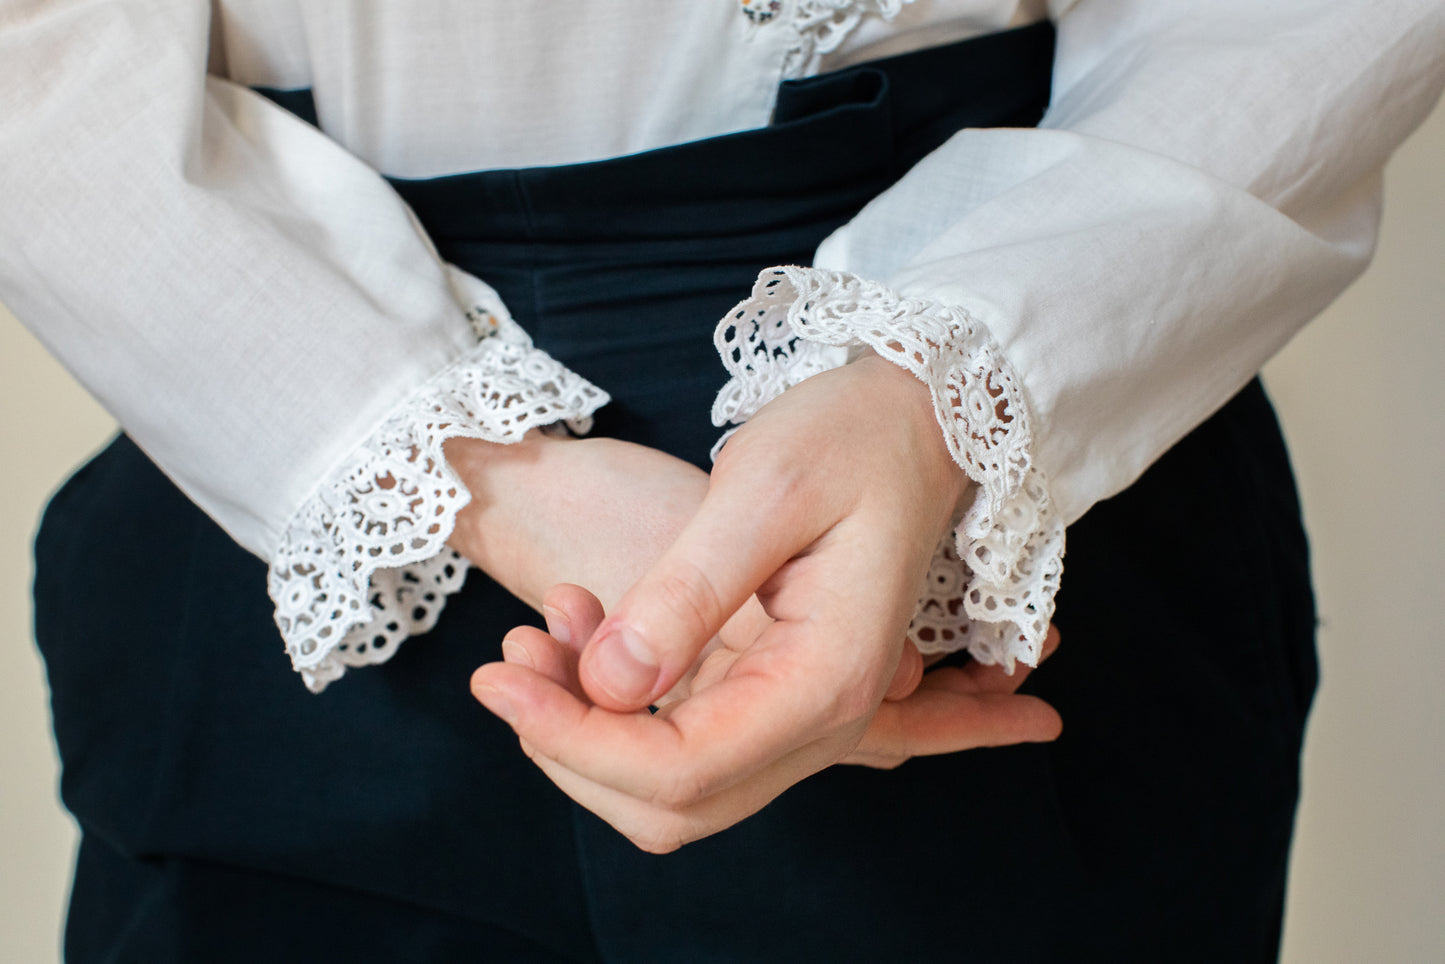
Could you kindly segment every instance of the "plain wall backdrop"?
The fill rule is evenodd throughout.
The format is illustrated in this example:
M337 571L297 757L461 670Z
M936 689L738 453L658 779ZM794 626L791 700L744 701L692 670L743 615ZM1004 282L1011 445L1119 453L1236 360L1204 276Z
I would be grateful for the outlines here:
M1445 464L1445 161L1445 110L1437 108L1430 122L1407 143L1388 170L1386 217L1376 263L1363 278L1266 368L1266 382L1278 406L1296 464L1314 549L1323 675L1305 754L1305 786L1294 855L1283 959L1292 964L1445 961L1445 754L1445 650L1441 647ZM115 431L113 423L0 307L0 461L8 481L0 505L0 935L0 964L55 961L75 833L57 798L57 769L50 736L43 671L30 638L30 539L42 505L62 478ZM286 659L279 640L256 659Z

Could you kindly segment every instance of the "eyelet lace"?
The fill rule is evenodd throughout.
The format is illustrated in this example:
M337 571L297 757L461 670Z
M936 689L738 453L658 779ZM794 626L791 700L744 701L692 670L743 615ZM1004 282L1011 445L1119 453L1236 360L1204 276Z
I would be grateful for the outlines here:
M1062 568L1065 526L1051 503L1046 479L1032 461L1028 410L1022 388L985 327L961 308L903 296L847 273L783 266L761 272L750 296L720 322L714 340L732 378L719 393L712 412L715 425L741 424L788 387L847 360L847 349L868 348L908 370L928 386L951 455L977 485L974 499L953 534L939 545L908 636L925 654L966 649L979 661L1013 668L1015 659L1036 666L1052 615Z
M798 39L786 52L783 64L783 78L798 78L815 72L818 59L836 50L865 16L876 15L887 21L894 19L905 5L914 0L797 0L793 11L792 25Z
M276 619L292 662L308 688L317 693L351 667L389 660L404 639L433 627L448 596L462 587L468 563L446 545L458 511L470 501L470 494L443 458L442 444L450 438L463 437L501 443L517 442L529 429L561 423L580 433L589 429L591 413L609 400L606 394L530 344L530 338L500 310L477 306L467 316L481 340L467 355L436 375L386 419L356 451L324 480L293 517L272 557L268 581Z

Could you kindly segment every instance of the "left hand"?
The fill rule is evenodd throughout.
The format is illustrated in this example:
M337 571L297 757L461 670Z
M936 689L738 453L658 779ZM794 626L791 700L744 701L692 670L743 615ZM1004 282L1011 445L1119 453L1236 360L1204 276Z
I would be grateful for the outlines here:
M728 826L759 809L793 783L855 752L878 714L905 649L904 638L933 551L950 524L968 483L943 446L926 391L910 374L872 356L805 381L766 406L728 442L714 468L701 507L673 545L604 620L599 606L590 613L600 624L575 665L538 630L509 633L512 661L482 667L472 679L476 697L513 725L539 766L572 798L598 813L645 850L664 852ZM958 686L959 677L947 674L917 690L914 712L884 711L876 743L862 747L861 760L886 764L911 754L1055 738L1061 725L1054 710L1035 698ZM744 649L715 649L699 669L690 696L653 715L645 710L691 668L718 628L755 593L772 622ZM577 626L587 620L574 615L573 640L586 639Z

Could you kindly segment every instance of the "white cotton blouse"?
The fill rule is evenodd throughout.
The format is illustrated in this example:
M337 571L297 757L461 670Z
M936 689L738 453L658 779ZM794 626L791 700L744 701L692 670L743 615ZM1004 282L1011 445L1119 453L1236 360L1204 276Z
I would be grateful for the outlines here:
M765 271L737 319L719 325L719 348L802 339L767 365L734 362L714 414L720 426L743 419L785 386L871 345L929 384L950 449L979 484L976 502L939 555L914 624L926 649L967 647L990 662L1035 658L1058 583L1064 526L1121 488L1241 387L1286 340L1361 271L1372 250L1385 157L1428 112L1445 81L1445 3L1422 0L658 0L651 2L383 0L0 0L0 298L53 350L175 482L244 546L271 562L270 587L288 652L312 689L396 649L365 646L379 633L397 641L433 624L440 604L415 605L423 591L443 598L461 579L445 540L467 494L440 458L441 441L456 434L509 442L538 424L584 420L607 396L535 349L488 286L441 262L416 220L377 172L405 177L594 160L766 125L779 81L1051 17L1060 30L1052 105L1039 130L963 130L820 246L814 268ZM247 89L254 86L313 89L323 134Z

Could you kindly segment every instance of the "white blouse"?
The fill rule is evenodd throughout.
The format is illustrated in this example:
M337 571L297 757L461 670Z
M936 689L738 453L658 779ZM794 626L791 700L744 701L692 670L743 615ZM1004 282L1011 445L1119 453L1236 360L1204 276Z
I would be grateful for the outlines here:
M796 350L761 368L734 362L713 414L720 426L743 419L787 385L871 345L929 384L952 452L979 484L977 500L933 568L914 627L925 649L968 647L987 661L1035 658L1059 580L1064 526L1121 488L1241 387L1284 342L1364 268L1374 243L1382 163L1426 114L1445 83L1445 3L1422 0L657 0L652 3L450 0L0 0L0 297L64 362L178 485L242 544L271 563L270 588L288 652L313 690L431 625L466 567L444 544L467 493L441 459L441 441L459 435L509 442L538 424L584 420L607 396L532 347L490 287L441 262L412 215L377 172L408 177L600 159L766 124L779 80L1052 17L1060 28L1052 105L1039 130L962 130L820 246L814 268L765 271L740 323L719 325L719 348L801 334ZM324 135L250 91L250 87L313 88ZM961 597L970 622L947 616L947 599Z

